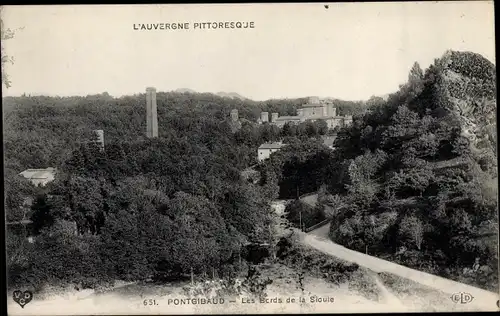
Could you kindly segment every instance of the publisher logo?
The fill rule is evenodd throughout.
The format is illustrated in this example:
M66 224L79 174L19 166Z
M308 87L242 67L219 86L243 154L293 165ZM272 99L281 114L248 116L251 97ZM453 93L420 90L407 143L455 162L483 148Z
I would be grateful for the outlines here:
M17 290L13 292L13 298L22 308L32 300L33 296L32 292L28 291L25 291L23 292L19 290Z
M454 303L467 304L473 301L474 297L471 294L463 292L458 292L460 293L455 293L450 297L451 299Z

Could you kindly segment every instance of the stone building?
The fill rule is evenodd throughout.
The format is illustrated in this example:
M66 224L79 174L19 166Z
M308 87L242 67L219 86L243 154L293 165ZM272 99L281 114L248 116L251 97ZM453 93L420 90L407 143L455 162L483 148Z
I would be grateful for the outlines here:
M269 112L261 112L260 117L257 122L260 124L264 123L268 123L269 121Z
M237 109L233 109L230 113L230 119L229 123L231 130L233 133L237 131L242 128L242 123L239 117L238 111Z
M278 119L279 115L279 113L274 112L272 113L271 114L271 123L277 122L275 121Z
M279 150L284 146L287 146L281 142L275 142L273 143L265 143L261 145L258 149L258 157L257 157L259 162L269 158L271 154Z
M341 116L337 115L337 110L332 101L328 100L322 100L317 97L310 97L307 104L304 104L301 108L297 109L298 116L285 116L279 117L277 113L272 113L271 123L281 127L288 122L297 124L308 121L324 120L327 124L329 129L333 129L337 126L342 127L352 124L352 116ZM263 122L263 117L267 117L267 112L262 112L260 122Z
M20 175L29 180L33 185L38 186L44 186L48 183L54 180L56 175L56 169L51 167L44 169L28 169L20 173Z
M99 147L101 151L104 151L104 131L102 130L96 130L92 131L96 134L96 143Z
M237 109L233 109L233 111L232 109L230 113L231 119L231 121L236 122L239 120L239 116L238 111Z
M269 158L271 154L278 151L283 147L287 145L287 144L280 142L266 143L262 144L258 149L257 156L259 162ZM337 136L327 136L325 135L320 138L325 146L332 150L335 150L334 144L336 137Z

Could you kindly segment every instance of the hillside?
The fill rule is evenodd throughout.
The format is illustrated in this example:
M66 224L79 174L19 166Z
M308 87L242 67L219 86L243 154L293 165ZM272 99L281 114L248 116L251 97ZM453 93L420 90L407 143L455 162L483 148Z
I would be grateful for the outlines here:
M329 184L329 194L322 202L343 201L334 205L335 216L330 233L332 240L353 249L397 261L403 264L488 289L498 289L497 214L496 98L495 93L496 76L495 65L476 53L449 51L424 72L416 63L405 85L385 102L372 106L366 114L356 117L353 126L342 131L337 138L336 160L343 162L330 167L335 170Z
M247 98L240 95L240 94L233 92L218 92L216 93L209 93L223 98L226 98L242 100L251 100ZM186 88L179 88L171 92L182 93L195 94L199 93L198 92L192 89Z
M183 93L197 93L196 91L188 88L179 88L175 90L172 92Z
M238 99L243 100L248 99L235 92L228 92L230 93L224 92L218 92L217 95L223 97L225 97L233 99Z
M9 231L7 243L9 286L25 286L38 291L46 283L80 284L84 287L95 287L114 279L122 279L126 281L180 279L192 273L198 276L212 272L229 276L240 268L238 256L246 251L245 244L268 242L272 235L269 226L269 204L279 192L274 181L261 185L250 184L242 179L240 171L256 163L258 145L281 136L278 127L267 124L254 124L262 111L277 112L281 115L293 115L305 99L257 101L222 97L209 93L171 92L156 92L159 138L146 138L146 98L144 93L116 98L106 93L95 95L67 97L25 96L4 98L5 211L8 222L30 219L33 225L34 244L21 235ZM35 188L19 174L26 168L57 168L57 178L44 188ZM104 152L94 144L92 132L96 128L104 131ZM234 130L230 120L230 111L237 108L242 128ZM27 197L34 197L34 203L28 208L20 207ZM64 277L58 277L63 266L66 273Z

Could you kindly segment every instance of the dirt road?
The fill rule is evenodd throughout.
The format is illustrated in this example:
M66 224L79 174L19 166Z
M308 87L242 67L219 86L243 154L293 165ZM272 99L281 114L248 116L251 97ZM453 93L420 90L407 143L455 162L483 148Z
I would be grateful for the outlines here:
M301 239L304 243L325 253L346 261L356 263L361 266L378 273L383 272L387 272L418 283L451 295L462 292L471 294L474 297L471 303L466 304L468 309L472 308L479 311L498 311L497 302L500 297L498 293L494 293L471 286L426 273L416 270L352 250L348 249L333 242L328 238L329 225L326 225L313 231L308 234L302 233Z

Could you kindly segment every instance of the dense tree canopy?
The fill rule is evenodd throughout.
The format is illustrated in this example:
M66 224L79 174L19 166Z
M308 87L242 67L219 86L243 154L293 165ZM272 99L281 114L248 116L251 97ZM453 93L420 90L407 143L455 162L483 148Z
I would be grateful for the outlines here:
M324 145L321 137L332 133L322 120L280 127L255 123L261 111L277 112L281 115L296 115L296 110L307 99L255 101L225 98L206 93L158 92L159 138L145 138L145 94L114 98L105 93L83 97L63 97L27 96L4 98L4 128L6 215L9 222L31 218L36 237L34 246L13 237L8 240L10 282L31 283L35 286L58 279L68 282L82 282L90 286L99 280L116 279L141 280L153 277L179 278L188 273L202 274L210 270L236 265L245 243L268 243L273 237L270 215L270 201L277 198L296 199L305 194L320 191L319 202L327 206L324 210L295 202L289 207L289 221L311 225L326 218L333 218L330 235L333 240L350 248L374 254L487 288L497 283L497 169L495 107L495 68L489 61L473 53L449 52L424 71L415 62L405 84L387 98L373 97L366 102L333 101L340 115L354 115L352 127L338 128L334 151ZM58 169L57 179L44 188L35 188L17 174L27 168L45 168L50 166ZM287 144L265 161L257 164L257 148L261 143L279 140ZM260 172L260 183L245 181L240 173L252 165ZM105 149L101 150L93 140L93 129L104 129ZM229 119L231 109L238 109L240 121L237 125ZM20 208L27 196L35 197L31 209ZM476 267L478 261L480 268L466 274L462 268ZM64 266L65 276L59 275Z
M224 98L207 93L158 92L157 96L159 128L159 138L151 139L145 138L145 94L114 98L105 93L83 97L61 97L27 96L4 98L5 122L4 145L5 149L7 217L9 221L31 219L36 237L35 245L26 255L28 260L10 262L14 282L30 282L39 285L56 277L57 267L67 261L71 267L64 281L93 283L92 279L118 278L134 280L152 277L179 277L189 272L200 273L234 264L245 243L264 243L273 238L269 215L269 202L278 196L280 183L276 175L268 177L265 184L255 185L243 180L239 172L256 163L257 149L262 143L284 138L281 129L273 125L254 123L262 111L277 112L281 115L296 115L296 108L305 103L307 99L255 101ZM35 189L17 173L27 168L44 168L57 167L57 179L44 188ZM304 137L326 134L323 123L308 124ZM96 144L93 129L104 129L104 151ZM84 257L92 274L77 271L77 261ZM235 128L230 120L231 109L238 109L241 124ZM19 207L27 196L35 196L33 206L27 211ZM19 248L17 240L9 244ZM34 271L34 280L29 271Z
M491 118L496 106L493 84L496 77L494 65L479 55L468 53L448 52L424 73L416 62L411 70L408 82L385 102L374 103L365 114L355 117L353 125L341 131L336 140L337 148L334 159L340 163L332 169L333 175L328 184L331 196L342 197L343 208L331 226L331 239L354 249L394 257L394 253L403 254L402 263L418 267L423 263L429 271L456 278L460 276L464 281L485 287L496 287L498 259L494 229L485 234L485 227L494 228L489 224L497 222L496 148L495 123ZM482 271L469 276L462 273L462 267L471 268L479 260ZM491 279L491 282L478 281L478 278Z

